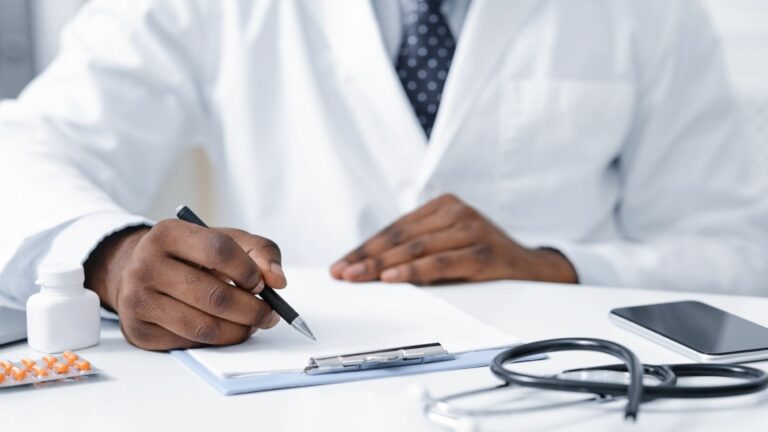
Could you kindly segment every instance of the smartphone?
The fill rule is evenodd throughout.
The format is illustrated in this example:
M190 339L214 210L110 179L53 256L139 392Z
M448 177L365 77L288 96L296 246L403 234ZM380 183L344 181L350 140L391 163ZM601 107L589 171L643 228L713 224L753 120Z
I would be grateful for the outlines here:
M610 319L619 326L650 339L693 360L720 363L736 363L763 360L768 359L768 328L698 301L682 301L677 302L628 307L613 309L610 313Z

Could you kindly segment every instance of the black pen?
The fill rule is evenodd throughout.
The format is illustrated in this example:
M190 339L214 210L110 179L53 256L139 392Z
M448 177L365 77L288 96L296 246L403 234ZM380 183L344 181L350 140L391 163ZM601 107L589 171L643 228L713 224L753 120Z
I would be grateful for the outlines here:
M262 291L258 294L278 315L288 323L296 330L315 341L316 339L309 327L302 317L281 297L277 294L273 288L265 286ZM193 211L186 206L182 205L177 208L176 215L179 219L195 224L202 227L208 227Z

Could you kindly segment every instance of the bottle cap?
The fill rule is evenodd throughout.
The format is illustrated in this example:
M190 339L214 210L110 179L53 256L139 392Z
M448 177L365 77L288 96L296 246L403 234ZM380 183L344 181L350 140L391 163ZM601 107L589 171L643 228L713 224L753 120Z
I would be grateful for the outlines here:
M45 286L83 285L85 278L84 271L81 265L70 263L51 263L42 265L38 269L38 278L36 282L38 285Z

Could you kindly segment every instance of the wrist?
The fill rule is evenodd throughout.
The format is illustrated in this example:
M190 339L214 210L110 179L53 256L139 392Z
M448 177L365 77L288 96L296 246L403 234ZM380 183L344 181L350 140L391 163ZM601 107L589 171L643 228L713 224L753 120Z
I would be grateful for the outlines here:
M100 242L87 259L84 265L86 279L85 286L95 292L99 297L103 307L113 311L119 313L116 300L121 281L121 277L134 249L144 235L149 231L149 227L141 226L127 228L117 232L105 238Z

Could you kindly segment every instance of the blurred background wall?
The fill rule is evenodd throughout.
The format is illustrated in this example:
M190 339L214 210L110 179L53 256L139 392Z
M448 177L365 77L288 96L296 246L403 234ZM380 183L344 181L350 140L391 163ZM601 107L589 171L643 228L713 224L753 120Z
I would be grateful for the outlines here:
M741 102L747 125L748 137L757 154L756 159L768 176L768 0L702 0L722 40L730 75ZM0 98L15 97L25 84L48 65L56 53L60 30L86 0L0 0ZM185 202L197 208L209 219L213 216L209 203L211 175L204 157L200 152L194 151L186 155L178 162L157 194L148 216L157 219L168 217L178 203Z
M704 0L714 24L722 39L724 50L732 81L740 99L747 126L746 131L757 155L756 160L761 170L768 176L768 0Z

